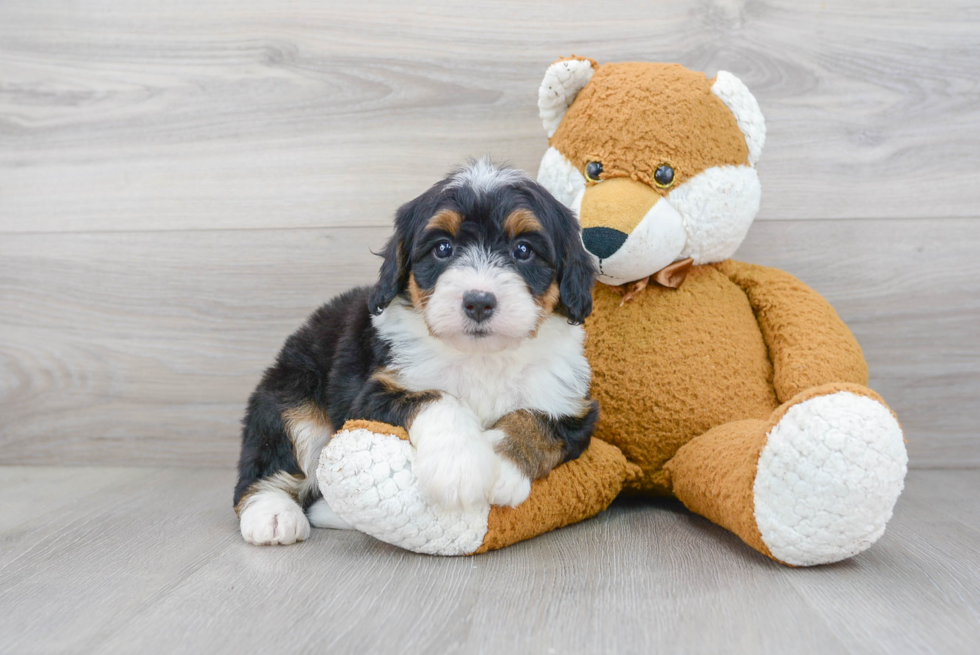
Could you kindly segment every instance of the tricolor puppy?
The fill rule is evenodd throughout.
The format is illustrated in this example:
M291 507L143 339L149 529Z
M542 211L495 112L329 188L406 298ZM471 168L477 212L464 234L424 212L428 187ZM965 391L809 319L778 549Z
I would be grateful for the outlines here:
M320 496L314 475L319 455L333 431L350 419L376 420L405 427L416 450L416 475L429 500L452 508L488 504L516 506L528 497L531 480L545 476L558 464L577 457L588 445L599 412L589 396L591 372L583 351L584 331L581 324L590 312L595 269L582 244L573 213L523 173L481 160L461 169L397 211L394 234L386 246L378 283L372 288L353 289L323 306L290 338L248 402L234 503L245 540L257 544L287 544L307 538L311 527L347 527Z

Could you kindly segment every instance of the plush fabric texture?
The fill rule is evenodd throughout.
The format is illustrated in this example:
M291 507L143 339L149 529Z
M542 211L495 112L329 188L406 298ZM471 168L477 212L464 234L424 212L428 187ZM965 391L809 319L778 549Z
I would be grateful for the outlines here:
M784 402L804 390L832 382L848 382L867 386L868 371L862 350L851 332L826 300L792 275L776 269L728 260L717 265L717 269L726 275L743 290L758 318L758 325L766 342L775 371L773 385L780 402Z
M600 226L613 229L628 235L632 233L634 229L660 199L660 195L649 186L626 178L614 178L590 188L590 192L584 196L579 209L580 226L584 229Z
M569 105L571 105L579 91L589 82L598 64L592 59L574 57L560 59L549 67L539 88L538 104L540 117L550 137L559 125Z
M566 525L584 520L606 509L619 494L624 483L640 474L637 466L628 463L620 450L596 439L579 458L557 468L548 477L533 482L530 498L517 508L486 506L451 512L429 503L420 493L414 473L414 452L402 428L372 421L348 421L322 452L318 472L318 482L325 501L335 513L352 527L394 545L421 553L453 556L480 553L504 547Z
M783 417L771 429L759 458L754 489L755 516L761 538L774 558L791 565L808 566L839 561L864 551L882 535L903 487L907 466L907 457L901 428L891 411L863 387L851 390L823 393L798 402L791 402ZM824 385L828 391L837 385Z
M321 463L321 488L340 518L369 533L412 550L445 554L484 553L597 514L620 493L676 496L690 509L733 532L758 552L794 567L838 561L867 549L883 533L903 484L908 461L900 424L882 399L867 388L868 369L856 338L822 296L784 271L728 260L743 239L760 206L761 188L754 166L766 141L765 121L754 97L735 76L720 71L715 80L672 64L600 64L577 56L550 66L539 91L539 104L550 145L541 163L538 180L579 216L602 280L624 287L595 286L593 314L586 320L586 352L593 371L592 394L601 408L593 445L577 460L562 465L534 484L528 501L516 508L487 508L470 516L448 516L420 500L411 475L412 449L384 426L358 423ZM648 275L688 258L694 264L676 289L649 283ZM674 184L667 189L656 186L653 172L664 163L674 167ZM589 162L602 163L601 182L587 182L582 174ZM398 461L387 469L378 458L388 450ZM672 216L678 244L664 236Z
M571 104L549 142L582 171L590 160L601 162L603 167L602 179L630 177L656 188L653 175L659 166L666 163L675 168L674 188L711 166L748 164L749 150L735 116L711 90L711 83L703 73L694 72L675 64L633 63L601 64ZM657 189L664 196L668 190Z
M707 169L672 191L669 196L669 203L681 214L687 241L677 258L691 257L696 264L716 263L731 257L742 243L759 209L761 200L761 186L755 168L746 166L719 166Z
M690 510L733 532L755 549L768 556L773 556L763 541L755 519L754 488L760 452L765 445L769 426L766 420L750 419L719 425L684 445L664 467L674 494Z
M346 423L344 428L336 433L321 453L317 474L317 481L324 499L337 516L354 528L388 543L420 553L448 556L471 554L481 546L487 533L489 506L456 511L432 505L424 499L414 474L415 451L408 440L400 437L404 430L393 426L366 421Z
M639 464L645 475L629 486L631 491L667 495L672 493L662 467L685 443L717 426L747 418L766 420L779 403L772 387L773 371L767 348L747 296L725 274L711 266L693 266L678 290L649 285L621 307L622 296L609 286L596 285L593 314L586 322L588 357L593 367L593 395L600 404L600 419L595 436L620 448L629 461Z
M593 439L589 447L580 457L553 470L548 477L533 482L529 499L516 508L493 507L489 516L486 537L478 553L501 548L538 535L591 517L606 509L619 494L624 483L639 474L639 468L629 463L618 449L597 439Z
M555 198L567 206L572 206L578 196L585 190L586 182L584 175L572 165L570 161L554 148L548 148L540 163L537 180L556 197Z
M766 137L766 127L763 115L757 101L742 81L732 74L726 71L719 71L712 85L712 92L723 101L735 117L741 130L744 134L749 152L748 163L754 166L759 161Z
M352 430L363 429L378 434L395 436L404 441L410 441L409 435L404 428L376 421L364 420L359 419L355 420L349 420L343 425L342 430Z

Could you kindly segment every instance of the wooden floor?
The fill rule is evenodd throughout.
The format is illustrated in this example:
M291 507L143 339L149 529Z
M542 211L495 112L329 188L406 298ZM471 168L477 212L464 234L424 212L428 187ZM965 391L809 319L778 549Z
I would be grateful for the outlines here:
M365 0L172 0L1 0L0 5L0 654L89 652L556 653L980 653L980 471L930 469L980 466L980 5L976 0L627 0L604 4L588 0ZM319 532L296 548L260 549L242 544L229 506L244 402L285 337L320 303L353 285L373 282L394 211L468 156L486 153L534 172L548 144L536 110L538 84L549 63L570 53L615 61L674 61L708 74L729 70L750 86L767 118L768 138L760 163L763 207L736 259L783 268L825 295L857 335L871 367L871 385L890 402L905 429L913 472L886 536L873 550L841 565L794 571L762 559L725 532L671 504L620 504L596 519L489 556L438 560L397 550L355 533Z
M76 465L234 466L245 399L284 340L316 306L352 285L373 282L395 210L467 157L487 153L535 173L548 143L535 106L543 71L559 56L576 54L604 61L674 61L713 76L720 68L738 75L755 94L766 117L768 137L758 168L764 194L759 217L735 258L785 269L825 295L855 332L870 363L871 383L903 421L913 467L980 466L980 258L980 6L976 0L660 0L621 0L609 9L587 0L442 0L404 1L132 0L2 0L0 18L0 464L50 464L53 458Z
M843 563L811 569L788 569L760 557L729 534L671 502L618 504L595 519L498 552L471 558L434 558L398 550L359 533L315 530L310 540L297 546L259 548L242 543L229 504L233 473L227 470L185 469L0 467L0 653L410 653L889 653L975 653L980 634L980 470L913 470L886 535L870 551Z

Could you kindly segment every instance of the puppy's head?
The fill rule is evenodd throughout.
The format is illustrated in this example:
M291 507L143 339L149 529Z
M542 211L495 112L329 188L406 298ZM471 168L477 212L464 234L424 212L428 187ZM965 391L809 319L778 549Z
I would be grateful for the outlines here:
M397 211L394 234L383 251L384 262L370 301L371 313L378 315L398 296L404 297L423 317L430 333L462 350L501 350L535 334L542 321L555 312L574 324L582 323L592 309L591 291L596 271L580 240L577 221L568 209L521 171L497 167L485 159L469 163Z

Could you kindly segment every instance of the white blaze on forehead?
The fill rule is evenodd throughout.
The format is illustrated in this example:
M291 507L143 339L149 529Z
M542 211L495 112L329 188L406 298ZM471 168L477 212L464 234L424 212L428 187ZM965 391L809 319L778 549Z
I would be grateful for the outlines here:
M457 337L473 339L465 334L477 328L476 324L466 316L463 305L463 295L470 291L491 292L496 298L496 305L490 318L478 326L490 332L490 338L519 339L528 336L537 326L541 310L535 302L523 278L513 269L504 265L500 258L478 247L473 247L466 250L440 275L424 308L425 319L433 333L439 337L453 339ZM486 344L491 347L492 340Z
M498 188L523 182L528 179L527 175L522 171L513 168L496 166L487 156L471 162L464 167L452 174L449 183L446 188L454 188L467 187L482 193L488 193Z

